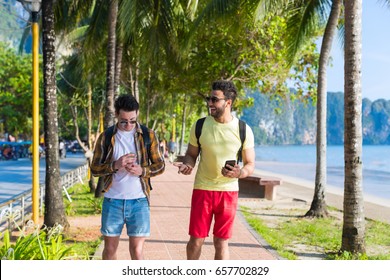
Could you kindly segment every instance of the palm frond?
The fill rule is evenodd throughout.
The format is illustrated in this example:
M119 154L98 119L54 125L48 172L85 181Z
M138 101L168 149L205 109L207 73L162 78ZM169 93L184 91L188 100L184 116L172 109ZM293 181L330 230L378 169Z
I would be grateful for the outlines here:
M331 2L330 0L314 0L308 1L298 0L300 1L291 2L287 10L288 18L287 23L288 29L288 33L286 37L286 43L288 48L288 52L287 54L289 63L291 64L301 47L307 39L318 35L318 30L322 30L325 26L330 12Z
M19 45L18 51L20 54L24 52L24 49L27 41L30 35L31 31L31 14L27 24L24 29Z
M384 7L386 7L390 9L390 0L378 0L376 1Z

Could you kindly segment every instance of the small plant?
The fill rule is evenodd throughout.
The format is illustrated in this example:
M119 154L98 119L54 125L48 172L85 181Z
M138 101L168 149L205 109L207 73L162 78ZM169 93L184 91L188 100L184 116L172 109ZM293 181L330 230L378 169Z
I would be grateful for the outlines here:
M32 221L28 221L24 227L20 228L14 220L10 220L15 224L19 231L19 236L15 242L11 242L11 233L7 229L4 233L2 242L0 245L0 258L4 260L50 260L73 259L86 259L87 257L76 256L72 249L74 248L64 243L62 234L63 228L61 225L56 225L51 228L45 226L41 227ZM8 215L3 215L2 218L16 217L17 215L12 214L12 211L8 210Z
M102 210L102 204L103 198L101 197L96 198L92 192L91 194L89 187L87 183L83 184L76 184L69 189L69 193L72 193L73 195L71 206L66 206L69 207L69 215L82 215L80 216L87 215L91 215L100 214Z
M72 202L71 202L67 200L65 200L65 212L67 216L71 216L75 215L76 212L73 206Z
M87 200L89 204L94 210L95 214L100 214L102 211L102 198L100 198L88 197Z

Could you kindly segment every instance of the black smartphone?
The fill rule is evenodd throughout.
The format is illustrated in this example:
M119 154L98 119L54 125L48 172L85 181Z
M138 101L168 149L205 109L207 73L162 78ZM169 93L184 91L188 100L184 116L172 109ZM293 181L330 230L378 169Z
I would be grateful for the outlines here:
M236 160L228 160L225 162L225 166L223 166L227 169L231 170L232 169L228 166L227 165L233 166L234 167L236 163Z

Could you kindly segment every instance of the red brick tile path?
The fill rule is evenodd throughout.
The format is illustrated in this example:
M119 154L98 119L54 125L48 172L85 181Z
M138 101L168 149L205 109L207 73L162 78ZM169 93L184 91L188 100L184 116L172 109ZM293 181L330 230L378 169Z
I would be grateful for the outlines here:
M151 195L151 235L146 241L144 248L144 256L146 260L186 260L186 245L189 238L188 233L188 225L190 210L190 204L195 172L188 176L176 173L178 168L167 162L165 171L162 175L152 178L153 189ZM230 259L235 260L272 260L280 258L260 237L256 235L238 211L234 226L233 236L229 242L230 254ZM118 249L118 260L127 260L131 258L128 249L128 238L124 230L120 239L120 243ZM212 242L212 234L206 239L202 250L201 259L206 260L210 260L214 259L214 248ZM103 246L102 243L95 255L95 259L101 259L101 253Z

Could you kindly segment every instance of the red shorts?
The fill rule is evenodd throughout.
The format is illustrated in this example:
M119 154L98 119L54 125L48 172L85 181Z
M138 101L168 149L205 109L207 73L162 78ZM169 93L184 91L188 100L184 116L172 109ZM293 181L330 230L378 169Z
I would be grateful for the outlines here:
M234 219L236 214L238 197L238 191L214 191L198 190L193 190L191 208L189 231L189 235L198 238L203 238L208 237L213 217L214 215L214 226L213 233L216 238L229 239L232 235Z

